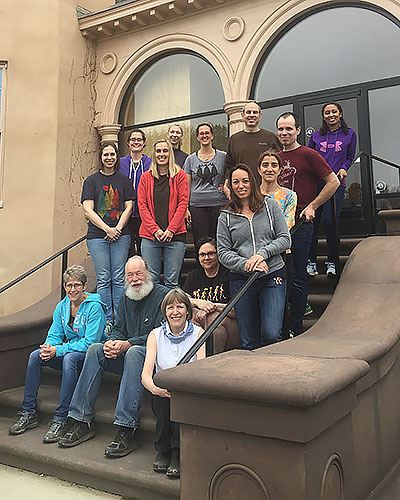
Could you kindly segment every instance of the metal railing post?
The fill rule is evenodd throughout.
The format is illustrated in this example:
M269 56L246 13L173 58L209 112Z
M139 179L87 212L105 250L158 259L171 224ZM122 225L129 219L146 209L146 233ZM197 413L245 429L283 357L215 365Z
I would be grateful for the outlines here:
M336 203L335 192L330 199L331 219L332 233L334 240L334 260L336 271L336 277L339 277L341 270L340 271L339 252L339 246L338 227L336 213ZM328 227L327 230L328 232Z
M61 300L65 297L66 293L63 282L63 276L68 266L68 249L67 249L63 252L62 257L61 276Z

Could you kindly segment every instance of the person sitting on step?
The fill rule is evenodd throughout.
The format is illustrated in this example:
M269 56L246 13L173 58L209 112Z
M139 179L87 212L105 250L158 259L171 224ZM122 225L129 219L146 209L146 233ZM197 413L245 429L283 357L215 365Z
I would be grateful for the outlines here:
M152 394L152 408L157 420L155 447L157 454L153 467L154 472L166 473L169 478L176 478L180 477L179 436L179 424L170 420L170 394L166 389L158 387L153 380L153 372L155 367L156 372L176 366L179 361L187 352L203 332L202 328L191 323L192 313L191 301L185 292L178 288L170 291L165 297L161 305L161 309L165 319L164 323L150 333L147 342L146 356L142 376L142 383ZM199 351L190 361L205 358L205 345Z
M125 267L125 292L119 303L116 320L108 340L104 343L93 344L88 351L82 370L71 401L66 432L59 442L59 446L63 448L73 447L94 437L95 433L93 422L95 403L99 392L104 370L122 375L120 385L114 423L118 430L115 438L105 449L106 458L123 457L140 446L133 437L139 424L139 414L143 389L141 382L141 374L145 357L147 337L152 330L161 324L162 316L160 306L169 289L162 285L153 283L145 259L136 255L128 260Z
M86 293L87 277L84 267L77 265L73 265L64 272L63 281L66 297L58 303L53 315L53 321L44 343L30 354L26 373L24 395L22 411L18 413L18 420L9 428L9 434L14 435L22 434L28 429L38 427L38 420L36 411L37 401L37 394L40 383L42 366L47 366L62 371L60 402L43 440L44 443L53 443L58 441L64 432L70 401L88 348L94 343L105 339L104 332L106 321L106 306L97 293Z
M141 375L145 358L147 337L151 331L160 325L162 320L161 303L169 289L161 284L153 284L147 263L142 257L135 255L128 260L125 267L125 293L121 297L117 312L117 318L108 340L104 343L93 344L89 349L70 404L67 427L64 435L59 442L59 447L66 448L78 445L94 437L95 433L93 421L95 404L99 391L104 371L120 374L121 378L114 423L118 430L114 440L105 448L105 457L110 458L117 458L125 456L141 445L136 440L135 432L139 424L139 413L143 390Z

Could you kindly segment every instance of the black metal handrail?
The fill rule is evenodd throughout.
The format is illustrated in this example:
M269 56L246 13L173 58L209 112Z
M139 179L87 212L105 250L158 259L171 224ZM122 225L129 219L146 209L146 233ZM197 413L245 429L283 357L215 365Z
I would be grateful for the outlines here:
M333 230L334 235L335 247L335 263L337 279L339 279L341 272L340 264L339 259L339 253L337 221L336 212L336 204L335 197L333 194L330 200L331 206L331 222ZM357 162L362 155L366 156L370 159L375 160L396 168L400 170L400 165L367 152L363 151L359 151L348 168L347 171Z
M66 247L56 253L43 261L42 262L1 288L0 289L0 294L7 290L24 279L40 269L57 258L62 255L61 283L61 300L65 295L65 291L63 285L62 286L63 281L62 277L68 265L68 251L86 239L86 235L80 238Z
M262 273L257 271L252 273L243 285L225 306L218 316L211 323L182 358L177 365L188 363L203 345L211 336L215 330L225 318L234 306L242 297L247 290ZM302 225L306 221L305 216L302 216L289 232L292 236Z

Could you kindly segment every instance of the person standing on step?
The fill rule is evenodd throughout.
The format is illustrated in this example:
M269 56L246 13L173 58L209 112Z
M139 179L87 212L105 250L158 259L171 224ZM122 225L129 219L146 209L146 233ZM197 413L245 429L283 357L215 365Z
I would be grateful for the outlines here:
M157 374L161 370L175 367L179 361L188 351L203 332L202 328L191 323L192 313L191 302L185 292L177 288L169 292L165 297L161 305L161 309L165 320L162 325L151 332L147 341L146 355L142 375L142 383L152 394L152 408L157 420L155 447L157 455L153 465L153 471L161 473L166 473L169 478L180 478L180 459L179 424L170 420L170 395L167 390L159 387L153 381L154 367ZM205 358L205 344L190 361Z
M313 223L316 209L328 200L335 192L339 184L337 177L325 160L315 151L299 144L297 139L301 129L297 116L291 112L285 112L280 115L276 122L278 136L283 148L279 153L283 166L279 180L279 184L296 192L298 199L296 213L296 222L300 217L305 216L305 223L293 234L291 251L292 255L293 269L292 287L289 299L290 304L289 329L292 335L298 335L302 333L302 324L307 302L308 288L307 262L313 233ZM318 184L322 179L326 184L316 197L316 192Z
M47 366L62 371L60 395L60 402L50 423L47 431L43 438L44 443L56 443L64 433L70 401L88 348L94 343L105 340L104 332L106 321L106 306L97 293L86 293L87 279L85 269L81 266L75 265L68 268L63 274L63 285L67 296L57 304L53 316L53 321L43 344L30 354L26 373L24 395L22 410L18 415L18 420L9 428L9 434L14 435L23 434L26 430L39 426L36 412L37 402L37 395L40 383L42 366Z
M339 216L345 193L347 171L354 159L356 151L357 141L356 133L348 126L344 119L342 107L339 103L331 102L324 105L322 109L322 124L320 129L312 134L308 147L319 152L331 167L340 180L340 185L335 193L335 200L336 220ZM339 236L338 225L336 226L337 246L335 240L335 229L332 225L331 210L331 202L327 201L316 212L314 223L314 230L307 269L308 275L313 276L318 275L317 262L318 228L322 218L325 225L328 254L326 263L326 275L336 276L335 254L339 245ZM319 192L323 187L323 182L318 187Z
M251 273L259 271L260 275L234 306L242 349L251 350L280 341L284 314L286 294L286 278L285 265L281 254L290 248L291 240L282 210L275 200L261 195L259 184L254 175L251 168L243 164L238 164L228 172L228 187L232 196L227 208L223 209L218 219L217 236L217 247L219 260L230 272L230 290L232 297L241 289Z
M119 157L116 143L107 140L100 145L100 170L90 176L84 181L81 198L84 213L88 221L87 244L95 269L97 281L97 291L107 306L107 320L109 329L115 317L119 301L124 289L124 267L127 259L130 246L130 235L127 225L132 212L133 201L136 197L132 184L126 176L119 173Z
M173 124L169 126L167 134L170 142L172 146L174 155L175 163L182 168L188 155L188 154L181 149L182 141L184 133L182 127L178 124Z
M151 162L151 158L142 152L146 144L146 136L142 129L132 129L127 142L130 152L127 156L121 158L120 163L120 173L127 176L131 181L136 194L140 179L143 173L149 169ZM132 213L128 223L128 227L131 235L131 248L128 256L136 255L140 255L140 244L139 229L141 222L137 202L137 200L134 200Z
M121 374L121 379L114 423L118 430L114 440L105 448L105 457L110 458L123 457L140 446L135 439L135 432L139 424L139 414L143 389L141 378L146 349L147 337L152 330L160 325L162 320L161 303L169 289L159 284L154 284L149 273L147 264L141 256L133 256L127 262L125 268L125 294L121 297L116 320L108 340L104 343L95 343L89 349L71 401L65 435L59 440L59 446L63 448L73 447L94 437L95 433L93 421L95 404L100 387L104 371Z
M223 191L223 186L225 179L225 165L226 153L214 148L212 142L214 138L214 131L213 127L210 123L204 122L198 125L196 129L196 134L197 138L200 143L200 150L188 156L183 167L187 175L190 191L190 202L187 217L188 222L192 224L193 237L195 245L201 238L208 237L215 238L218 217L221 209L228 201Z
M259 127L259 123L262 116L262 112L260 107L255 101L246 103L241 114L243 120L245 124L244 130L234 134L229 138L228 149L226 159L226 166L227 172L237 164L242 163L250 167L258 182L262 183L258 171L258 159L261 153L267 150L273 150L278 151L282 149L281 145L278 138L274 133Z
M142 239L141 247L142 255L148 264L153 283L159 283L161 271L162 257L164 261L164 284L169 288L177 288L186 248L186 229L185 218L189 197L189 187L185 172L175 164L171 144L163 138L155 143L153 149L153 160L149 170L143 174L138 187L138 205L142 222L139 232Z

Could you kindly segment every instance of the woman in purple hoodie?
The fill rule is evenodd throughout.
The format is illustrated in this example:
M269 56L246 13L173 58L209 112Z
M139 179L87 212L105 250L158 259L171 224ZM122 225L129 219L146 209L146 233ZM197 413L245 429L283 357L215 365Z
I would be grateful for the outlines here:
M355 156L357 140L356 133L352 129L348 127L343 117L343 111L341 105L337 103L332 102L324 105L322 109L322 125L320 129L312 134L309 142L308 147L315 150L320 153L333 170L338 176L341 183L335 194L336 208L336 219L339 216L344 196L346 186L345 181L347 174L347 170L350 166ZM314 233L309 256L307 271L310 276L318 275L316 259L318 236L318 228L322 217L326 228L326 235L328 251L328 258L326 263L326 275L336 276L334 229L331 222L331 202L329 199L325 204L318 209L314 221Z
M149 169L151 162L151 158L142 152L146 144L146 136L142 129L134 128L130 133L127 144L131 152L126 156L120 159L120 173L126 175L131 181L136 194L138 186L142 174ZM129 257L136 254L141 256L140 245L139 229L141 222L138 209L137 200L135 200L133 206L132 214L128 223L128 227L131 235L131 248L129 252Z

